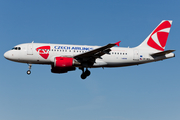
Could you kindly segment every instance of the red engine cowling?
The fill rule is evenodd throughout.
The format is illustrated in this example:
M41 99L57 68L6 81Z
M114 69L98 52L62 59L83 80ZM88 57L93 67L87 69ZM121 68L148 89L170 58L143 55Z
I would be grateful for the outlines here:
M73 65L74 58L62 57L55 57L54 66L55 67L65 68L66 67L72 67Z
M74 68L79 64L74 58L64 57L55 57L54 61L54 65L52 65L51 70L52 73L65 73L69 71L73 71L77 68Z

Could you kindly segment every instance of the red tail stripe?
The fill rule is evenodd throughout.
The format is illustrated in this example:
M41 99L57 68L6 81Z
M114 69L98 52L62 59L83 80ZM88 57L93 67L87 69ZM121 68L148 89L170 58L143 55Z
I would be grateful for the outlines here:
M152 34L152 35L158 31L159 31L166 28L170 28L171 26L170 22L168 21L164 21L163 23L156 28Z
M169 33L161 31L159 31L167 28L170 28L171 27L171 23L169 21L165 21L159 25L153 32L150 37L147 43L149 46L155 49L159 50L164 51L164 48L166 44ZM154 33L157 33L157 37L159 42L161 46L160 46L152 39L152 35L156 34Z

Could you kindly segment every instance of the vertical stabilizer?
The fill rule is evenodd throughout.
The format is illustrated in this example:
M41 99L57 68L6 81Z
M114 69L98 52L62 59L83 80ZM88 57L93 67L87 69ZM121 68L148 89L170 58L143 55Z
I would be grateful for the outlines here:
M170 30L172 22L172 20L163 20L152 32L137 48L143 49L154 50L160 51L164 51L166 44L167 40Z

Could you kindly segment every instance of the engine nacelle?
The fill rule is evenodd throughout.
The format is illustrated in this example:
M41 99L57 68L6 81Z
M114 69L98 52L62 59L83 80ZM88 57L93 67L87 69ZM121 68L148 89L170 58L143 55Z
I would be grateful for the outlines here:
M74 63L74 58L62 57L55 57L54 63L54 67L66 68L67 67L72 67Z
M79 64L80 66L80 64L76 59L68 57L55 57L54 60L54 65L52 65L51 70L52 73L65 73L69 71L74 71Z

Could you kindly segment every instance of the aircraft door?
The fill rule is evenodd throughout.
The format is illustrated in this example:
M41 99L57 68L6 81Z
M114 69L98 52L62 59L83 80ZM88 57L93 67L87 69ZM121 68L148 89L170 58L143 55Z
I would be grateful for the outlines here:
M33 43L29 44L27 46L27 55L33 55Z
M138 61L139 59L139 54L138 50L134 50L133 56L133 60Z

